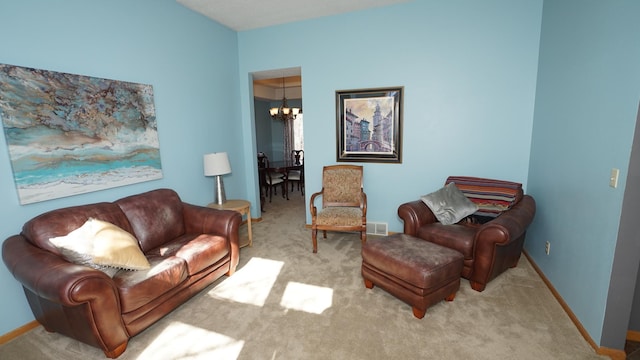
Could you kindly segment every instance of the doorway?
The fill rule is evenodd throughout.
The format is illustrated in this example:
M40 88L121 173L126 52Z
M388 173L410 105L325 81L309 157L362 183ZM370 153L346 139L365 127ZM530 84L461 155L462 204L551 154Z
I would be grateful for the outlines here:
M271 163L287 161L292 161L292 150L304 150L304 116L302 112L302 88L301 67L271 70L252 73L254 104L254 131L256 138L256 157L258 153L265 154ZM302 191L304 184L290 183L287 190L291 197L302 198L301 202L297 201L294 203L301 203L302 211L304 211L304 196ZM261 196L261 210L267 214L270 206L275 206L265 196L262 184L258 184ZM291 114L285 121L283 116L272 116L270 112L282 110L283 106L291 110L300 109L294 118ZM258 168L258 160L254 165ZM282 195L278 190L278 198ZM256 169L259 175L261 169ZM257 177L260 183L261 175Z

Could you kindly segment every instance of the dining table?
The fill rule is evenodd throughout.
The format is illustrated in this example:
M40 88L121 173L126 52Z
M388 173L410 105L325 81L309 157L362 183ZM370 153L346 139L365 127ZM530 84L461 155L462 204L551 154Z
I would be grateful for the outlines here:
M302 161L297 162L293 160L289 159L290 160L281 160L277 161L269 162L269 167L265 169L267 171L271 173L279 173L283 174L285 193L286 199L289 200L288 193L288 182L287 175L289 171L296 170L304 171L304 165Z

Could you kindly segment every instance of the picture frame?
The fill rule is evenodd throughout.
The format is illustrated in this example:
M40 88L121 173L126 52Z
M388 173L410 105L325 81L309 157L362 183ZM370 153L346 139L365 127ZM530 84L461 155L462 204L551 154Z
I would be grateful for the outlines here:
M402 163L402 157L403 86L378 88L345 90L336 90L337 162L361 162Z

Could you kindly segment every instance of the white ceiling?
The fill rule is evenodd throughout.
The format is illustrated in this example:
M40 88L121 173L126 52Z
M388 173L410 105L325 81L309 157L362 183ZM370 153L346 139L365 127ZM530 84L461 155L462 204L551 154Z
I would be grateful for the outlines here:
M236 31L241 31L298 21L378 7L407 2L412 0L175 0L179 3L216 21Z
M412 1L413 0L175 0L180 4L236 31L242 31L339 14L365 9L385 6ZM301 67L270 70L253 73L254 85L254 91L258 97L273 99L281 99L283 94L281 81L271 82L266 79L285 79L286 95L291 98L301 98Z

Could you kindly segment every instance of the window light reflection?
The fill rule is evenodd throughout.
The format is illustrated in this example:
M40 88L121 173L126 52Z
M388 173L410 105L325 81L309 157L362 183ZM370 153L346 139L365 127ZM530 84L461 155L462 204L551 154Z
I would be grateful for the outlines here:
M266 300L283 266L284 262L267 259L252 257L243 267L238 269L232 276L226 279L209 291L209 295L215 298L223 299L248 304L259 306L264 306Z
M167 326L142 352L136 360L175 359L237 359L242 351L245 342L211 331L180 322L174 321Z
M332 306L333 289L300 283L294 282L289 282L282 297L280 305L285 308L316 314L320 314Z

